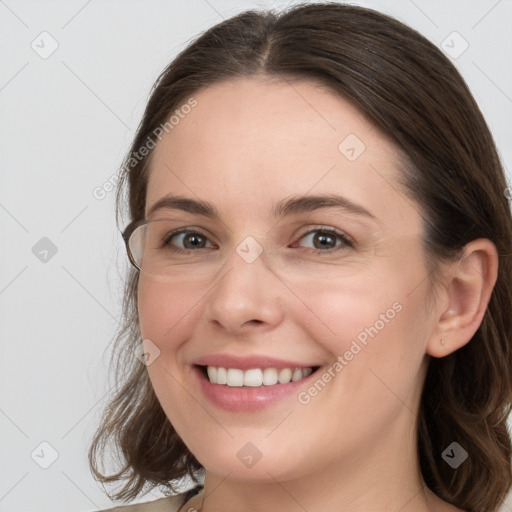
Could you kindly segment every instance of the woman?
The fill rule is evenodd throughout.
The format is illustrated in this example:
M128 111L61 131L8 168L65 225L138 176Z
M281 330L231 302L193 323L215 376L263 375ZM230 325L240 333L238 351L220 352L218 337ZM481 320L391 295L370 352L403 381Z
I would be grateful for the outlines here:
M511 443L506 424L511 402L511 255L512 225L504 174L489 130L463 79L438 49L419 34L395 20L371 10L339 4L301 5L281 14L247 12L218 24L196 40L170 64L157 81L125 165L118 200L123 207L122 185L126 185L131 222L123 233L133 268L125 289L126 323L118 338L119 367L124 372L120 390L110 403L90 450L93 474L103 483L126 481L112 496L127 501L159 485L176 495L125 510L236 511L497 511L511 485ZM103 475L97 460L111 442L124 461L115 474ZM197 484L189 493L178 494L180 480L188 478Z

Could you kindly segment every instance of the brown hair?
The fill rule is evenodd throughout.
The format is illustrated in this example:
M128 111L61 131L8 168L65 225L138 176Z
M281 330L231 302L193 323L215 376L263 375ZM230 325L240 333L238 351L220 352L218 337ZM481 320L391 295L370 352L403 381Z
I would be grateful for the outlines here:
M511 486L511 442L506 423L512 400L512 321L511 212L505 193L507 185L492 136L479 109L460 74L439 49L420 34L392 18L368 9L335 3L298 5L282 13L249 11L217 24L196 39L167 66L154 86L132 147L124 162L118 193L119 209L128 201L131 221L144 219L147 177L152 152L140 160L132 157L155 136L155 130L169 119L175 109L200 90L220 81L259 74L280 79L318 81L353 104L390 138L404 154L403 185L418 204L424 220L424 246L432 261L457 260L464 245L477 238L490 238L499 253L499 275L481 326L468 344L446 357L430 360L419 412L418 451L422 475L427 485L443 499L469 512L495 512ZM142 336L138 324L136 297L138 274L133 268L126 284L124 303L125 322L116 340L116 370L120 384L104 415L89 452L89 461L95 477L106 484L126 480L122 489L111 495L119 499L134 499L148 487L160 485L172 492L177 481L187 475L196 478L202 467L177 435L158 402L144 366L132 355ZM111 443L123 460L121 468L107 477L98 470L97 459ZM470 454L466 461L453 470L440 455L455 440Z

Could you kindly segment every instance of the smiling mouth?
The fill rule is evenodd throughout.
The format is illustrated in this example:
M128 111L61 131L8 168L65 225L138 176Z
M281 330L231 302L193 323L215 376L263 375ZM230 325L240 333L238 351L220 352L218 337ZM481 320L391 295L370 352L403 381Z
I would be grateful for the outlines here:
M227 387L244 387L253 388L275 386L296 382L306 378L319 369L319 366L296 368L254 368L246 370L231 368L198 365L198 366L206 380L213 384L221 385Z

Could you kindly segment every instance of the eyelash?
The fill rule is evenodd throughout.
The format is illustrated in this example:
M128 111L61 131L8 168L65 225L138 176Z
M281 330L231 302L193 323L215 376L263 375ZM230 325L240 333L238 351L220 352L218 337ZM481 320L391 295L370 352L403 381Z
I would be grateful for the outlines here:
M301 235L299 239L300 240L307 236L317 232L330 235L342 241L342 245L332 248L323 250L321 249L315 249L307 248L317 254L330 254L343 248L344 246L353 248L355 244L351 238L343 232L335 230L331 228L315 228ZM200 232L195 230L185 229L181 229L172 232L164 239L163 244L164 247L168 247L174 252L182 254L189 254L197 251L200 249L188 249L180 248L172 244L171 245L171 240L175 237L181 234L191 234L198 235L207 239L207 237Z

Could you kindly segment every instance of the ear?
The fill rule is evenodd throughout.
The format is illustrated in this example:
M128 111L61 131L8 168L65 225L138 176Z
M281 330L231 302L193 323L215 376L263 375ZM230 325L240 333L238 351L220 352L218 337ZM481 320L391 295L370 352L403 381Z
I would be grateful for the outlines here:
M469 342L481 324L484 315L497 279L498 267L498 254L495 246L489 239L477 239L465 245L462 259L450 265L440 295L437 324L435 327L436 335L430 339L427 345L427 353L434 357L443 357L457 350Z

